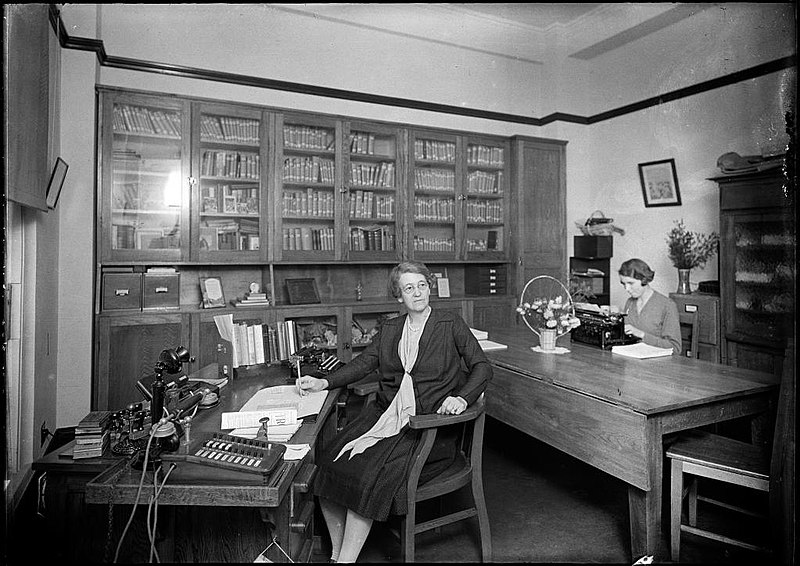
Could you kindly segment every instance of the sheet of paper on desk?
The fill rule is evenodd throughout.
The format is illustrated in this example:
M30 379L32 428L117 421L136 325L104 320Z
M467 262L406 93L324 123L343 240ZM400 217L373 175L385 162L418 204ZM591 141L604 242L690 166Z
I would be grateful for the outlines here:
M269 409L249 411L227 412L222 412L221 429L232 429L241 428L260 427L260 418L268 417L271 426L286 425L291 425L296 423L298 419L296 409L294 408L275 408Z
M614 346L611 349L612 353L634 358L643 359L658 357L668 356L672 355L673 351L672 348L661 348L649 345L642 342L633 344Z
M479 341L488 339L488 332L481 330L470 328L470 329L472 333Z
M299 419L296 423L292 424L268 426L268 440L274 442L286 442L295 434L302 424L302 419ZM232 430L229 434L240 437L250 439L256 438L261 425L253 427L242 427Z
M489 351L504 350L508 348L508 346L504 344L499 343L486 339L478 341L483 351Z
M283 406L292 406L296 407L298 418L318 414L322 407L327 396L327 390L300 396L295 385L281 385L261 389L242 407L240 411L251 411Z

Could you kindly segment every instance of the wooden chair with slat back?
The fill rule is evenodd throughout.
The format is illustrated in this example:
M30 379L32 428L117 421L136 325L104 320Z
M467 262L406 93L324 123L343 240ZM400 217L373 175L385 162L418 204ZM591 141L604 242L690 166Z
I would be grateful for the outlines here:
M682 338L685 338L684 332L688 332L689 348L687 352L685 348L682 355L698 359L699 357L699 317L697 312L679 312L679 321L681 328Z
M763 552L774 553L786 564L787 554L793 562L795 538L794 528L795 362L794 343L786 351L778 399L772 448L728 438L697 429L681 434L666 452L671 468L670 502L670 542L673 562L679 561L681 532L687 532L724 543ZM746 541L698 527L697 517L699 501L751 514L747 509L698 494L698 481L700 477L769 493L769 530L774 540L761 542ZM688 499L688 524L682 523L683 497ZM688 476L688 487L684 489L684 476Z

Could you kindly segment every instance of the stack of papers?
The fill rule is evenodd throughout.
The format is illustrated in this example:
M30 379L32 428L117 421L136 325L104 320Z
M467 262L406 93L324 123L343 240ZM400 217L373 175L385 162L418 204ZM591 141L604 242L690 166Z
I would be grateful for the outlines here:
M479 341L488 339L488 332L481 330L470 328L470 329L473 334Z
M478 341L483 351L489 351L504 350L508 348L507 345L499 343L486 339Z
M642 359L666 356L670 356L673 352L672 348L661 348L649 345L642 342L633 344L616 346L611 347L612 353L634 358Z

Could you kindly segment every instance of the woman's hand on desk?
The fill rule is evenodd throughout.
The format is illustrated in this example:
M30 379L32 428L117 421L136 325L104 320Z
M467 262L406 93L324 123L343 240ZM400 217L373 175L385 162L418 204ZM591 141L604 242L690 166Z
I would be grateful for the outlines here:
M625 333L639 338L644 338L645 332L629 324L625 324Z
M318 378L306 375L304 375L296 380L296 384L298 392L301 396L310 393L318 392L328 388L328 381L323 378Z

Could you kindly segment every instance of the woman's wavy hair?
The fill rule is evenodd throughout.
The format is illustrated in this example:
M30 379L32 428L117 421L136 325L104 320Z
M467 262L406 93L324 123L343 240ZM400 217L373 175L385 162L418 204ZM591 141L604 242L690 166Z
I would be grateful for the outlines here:
M647 263L640 259L636 258L633 258L623 262L618 271L619 275L634 278L640 281L644 285L649 284L654 278L655 272L649 267Z
M425 264L417 261L406 261L400 263L391 270L389 278L389 290L391 295L395 298L402 298L402 291L399 282L401 275L408 273L413 273L423 275L432 289L435 283L435 278Z

